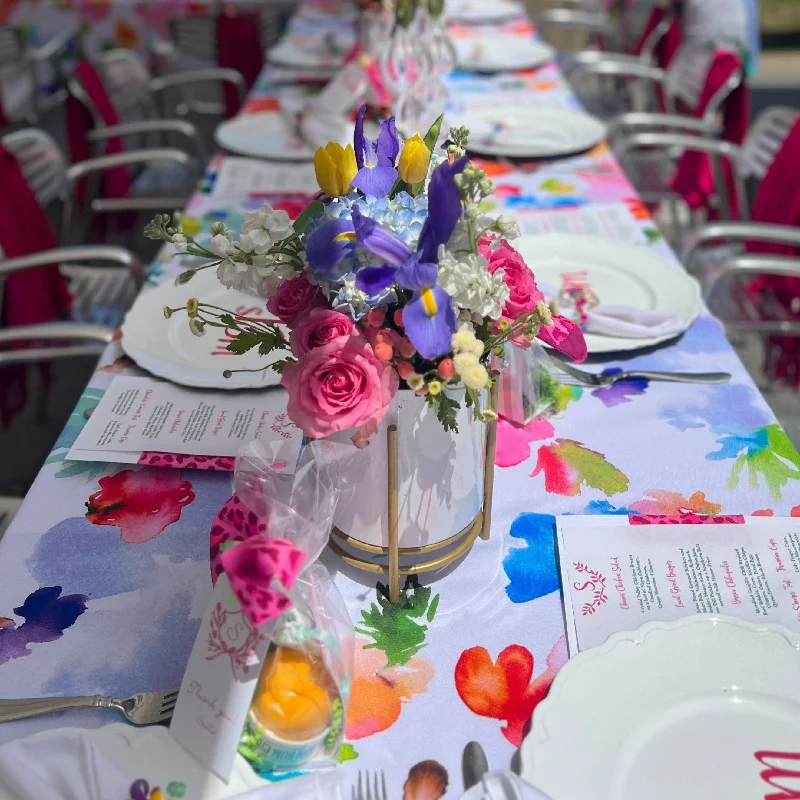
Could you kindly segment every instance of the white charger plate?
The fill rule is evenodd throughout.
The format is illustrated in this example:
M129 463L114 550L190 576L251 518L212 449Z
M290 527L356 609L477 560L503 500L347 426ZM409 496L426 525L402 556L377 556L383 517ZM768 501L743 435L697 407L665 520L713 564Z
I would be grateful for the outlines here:
M699 283L683 269L654 253L644 245L635 245L588 236L549 234L538 236L521 236L511 243L518 250L540 284L560 290L564 273L585 272L589 283L601 304L629 306L644 310L656 310L675 315L688 328L700 311L701 292ZM587 333L585 338L589 354L634 350L652 346L674 338L676 334L640 339L606 336Z
M475 72L498 72L531 69L541 66L553 60L556 54L554 49L545 43L529 38L499 35L468 39L457 39L454 43L457 55L458 69Z
M126 316L122 326L122 350L141 367L154 375L184 386L227 390L264 388L280 384L281 376L274 371L234 373L228 380L222 374L225 369L259 369L285 356L285 351L277 351L265 357L259 356L256 348L242 355L212 354L226 349L222 329L207 328L205 335L198 337L191 333L185 312L178 312L165 320L163 307L179 308L190 298L255 317L254 307L262 308L264 319L270 318L263 299L244 292L228 289L220 284L213 268L198 273L186 284L177 287L171 280L139 295Z
M221 800L239 795L249 790L270 784L266 780L259 778L242 756L237 754L231 778L227 785L191 756L170 735L167 728L159 725L139 728L123 723L114 723L94 729L74 728L57 728L36 734L35 738L42 739L84 734L123 774L131 777L131 781L145 779L151 787L160 786L165 793L169 783L177 781L186 785L185 800ZM8 789L0 777L0 800L18 800L17 796Z
M297 69L329 70L331 74L343 65L346 52L331 52L327 50L322 42L318 42L316 48L294 46L290 41L269 51L268 56L269 62L275 65Z
M447 4L446 14L448 21L453 22L471 23L476 24L494 22L502 22L522 16L526 13L523 6L510 0L457 0Z
M218 144L228 151L248 156L283 161L312 161L317 147L308 143L292 129L283 114L279 112L264 112L260 113L241 115L218 126L215 132L215 138ZM325 126L324 135L325 141L337 141L343 145L352 144L352 128L344 118L338 119L327 118L323 121ZM305 121L306 129L311 135L317 135L316 127L312 128L313 121L309 116Z
M561 109L511 106L501 106L466 112L458 115L457 125L468 127L470 133L468 150L476 153L513 158L548 158L576 154L590 149L604 140L606 133L606 124L585 112Z
M758 625L723 616L695 615L671 623L651 622L634 631L612 635L604 645L582 652L568 662L558 674L548 696L534 712L532 730L521 746L522 776L554 800L733 800L797 795L800 786L800 635L776 625ZM777 786L769 785L761 774L773 767L795 774L776 779ZM763 761L765 752L794 754L794 760L772 756Z

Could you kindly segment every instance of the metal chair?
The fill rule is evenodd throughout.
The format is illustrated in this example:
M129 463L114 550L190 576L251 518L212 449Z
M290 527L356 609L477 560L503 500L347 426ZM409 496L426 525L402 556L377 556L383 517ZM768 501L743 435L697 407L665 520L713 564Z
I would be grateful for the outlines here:
M753 124L741 146L709 137L667 133L635 133L620 143L618 149L623 165L627 154L639 148L660 151L671 148L700 151L718 159L715 174L718 195L727 198L719 162L724 158L733 166L734 185L740 221L730 221L731 207L727 202L721 205L729 220L711 223L693 229L685 237L680 250L686 268L700 279L707 304L731 332L757 333L764 337L772 335L800 336L800 322L768 295L756 298L746 289L755 276L764 275L800 277L800 259L790 256L745 253L745 242L755 242L783 245L789 248L800 248L800 228L750 221L748 189L763 180L800 115L797 109L777 106L764 111Z
M12 125L20 123L35 124L41 115L64 102L67 96L66 88L59 86L49 94L44 94L38 85L37 72L38 66L47 62L52 63L73 49L77 40L77 32L69 29L51 38L39 47L27 46L21 30L12 26L0 26L0 95L6 122Z
M72 198L76 181L85 176L100 176L106 170L116 166L138 166L161 162L189 169L193 160L183 151L165 148L134 151L117 155L99 157L67 167L64 157L54 140L43 131L28 128L9 134L2 138L2 144L16 158L38 201L52 221L57 238L62 244L74 239ZM93 252L112 253L111 266L83 265L78 261L68 260L62 270L70 280L70 288L75 298L73 309L75 320L94 321L101 319L113 325L117 324L139 290L144 277L140 261L128 251L117 247L110 250L94 250L89 246L67 250L89 255ZM187 198L183 196L144 196L117 199L91 198L89 215L110 213L172 211L185 205ZM121 272L119 266L127 269Z

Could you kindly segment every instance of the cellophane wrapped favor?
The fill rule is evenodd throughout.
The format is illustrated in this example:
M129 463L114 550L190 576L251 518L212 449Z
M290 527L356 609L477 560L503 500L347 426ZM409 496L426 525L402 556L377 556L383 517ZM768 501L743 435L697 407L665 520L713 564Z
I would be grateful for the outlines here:
M277 558L289 566L284 570L270 563L264 569L237 545L221 548L220 561L243 608L248 614L248 594L269 596L267 604L279 615L270 627L264 619L260 631L271 638L238 749L259 773L334 766L343 734L353 670L354 630L343 600L325 566L315 561L326 545L337 500L354 487L346 481L356 481L366 467L366 455L349 446L314 440L305 445L295 466L287 464L276 449L256 442L245 449L237 461L234 482L244 517L256 522L259 540L279 551ZM251 624L259 624L259 619L250 617Z

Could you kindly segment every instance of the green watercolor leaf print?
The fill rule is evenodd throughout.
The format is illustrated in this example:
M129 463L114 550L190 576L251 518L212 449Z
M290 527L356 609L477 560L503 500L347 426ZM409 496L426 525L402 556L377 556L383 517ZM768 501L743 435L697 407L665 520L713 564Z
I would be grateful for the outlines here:
M439 602L438 594L431 599L432 588L420 586L416 576L409 576L400 594L400 601L396 606L389 601L388 588L382 584L377 585L377 603L372 603L369 609L361 612L361 627L356 626L356 632L374 639L372 644L366 645L364 649L380 649L386 656L388 668L406 665L425 645L425 639L428 626L415 620L424 619L429 623L433 621Z
M544 474L545 490L550 493L566 496L579 496L584 487L594 488L609 496L628 490L629 481L626 475L606 460L603 454L587 448L580 442L567 439L557 439L554 443L540 447L536 466L531 476L536 477L540 472Z
M756 489L760 487L762 477L773 499L782 500L782 490L790 480L800 480L800 455L785 432L777 422L756 431L767 439L763 448L751 447L737 457L726 487L729 490L734 490L738 485L745 467L747 467L750 487Z

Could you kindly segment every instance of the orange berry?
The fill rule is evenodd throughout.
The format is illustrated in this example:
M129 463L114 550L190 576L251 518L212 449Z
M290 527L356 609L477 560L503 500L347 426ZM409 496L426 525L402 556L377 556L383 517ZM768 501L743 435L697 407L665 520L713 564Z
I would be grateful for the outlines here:
M398 348L401 354L406 358L410 358L414 356L417 352L415 347L412 343L407 337L403 337L398 344Z
M396 326L400 327L404 327L403 324L403 309L397 309L393 315L393 320Z
M397 371L399 376L402 380L406 380L414 371L414 369L410 362L406 361L402 361L397 364Z
M366 318L369 325L376 327L380 327L385 321L385 312L379 308L373 308L368 313Z
M390 344L383 342L377 342L373 349L376 357L383 361L390 361L393 356L393 349Z
M455 375L455 368L454 361L448 358L441 361L438 366L437 371L440 377L444 380L448 380Z

